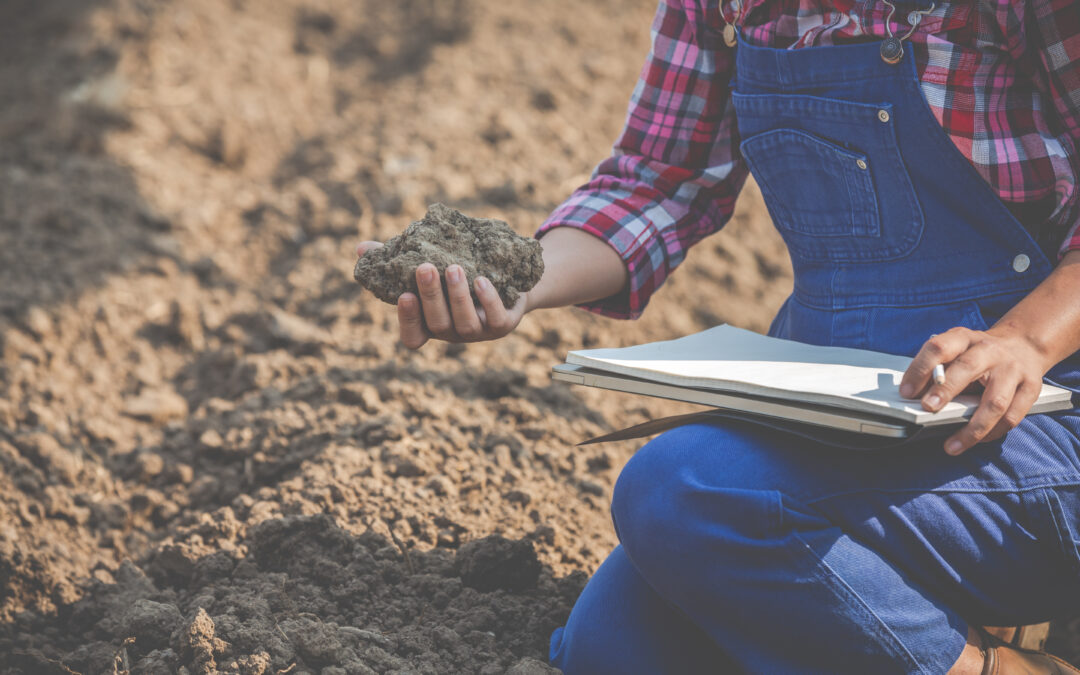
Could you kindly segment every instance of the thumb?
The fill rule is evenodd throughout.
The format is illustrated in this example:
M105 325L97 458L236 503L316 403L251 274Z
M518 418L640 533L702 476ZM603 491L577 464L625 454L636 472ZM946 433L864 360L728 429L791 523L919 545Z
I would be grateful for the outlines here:
M356 250L357 257L361 257L369 251L383 246L382 242L372 241L363 241L357 245Z
M528 292L521 292L517 300L513 306L509 308L508 313L516 325L524 316L529 311L528 300L529 302Z

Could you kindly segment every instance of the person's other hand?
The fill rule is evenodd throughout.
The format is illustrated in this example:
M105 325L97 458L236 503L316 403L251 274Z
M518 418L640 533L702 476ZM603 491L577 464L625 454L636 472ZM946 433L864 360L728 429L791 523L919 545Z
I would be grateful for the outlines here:
M464 271L459 265L449 265L445 272L447 293L443 292L443 282L435 266L425 262L416 269L416 278L419 295L408 292L399 296L397 305L400 341L409 349L418 349L432 338L452 342L471 342L498 339L514 330L527 310L527 293L522 293L513 307L506 308L491 282L483 277L477 277L474 283L475 293L480 302L480 309L474 305ZM357 246L357 255L362 256L368 251L383 245L379 242L365 241Z
M1043 376L1049 369L1046 358L1033 342L1018 334L995 334L994 329L979 331L958 327L930 338L914 358L901 380L900 395L909 398L921 397L922 407L931 412L937 411L974 383L984 385L978 407L966 425L946 440L945 451L956 456L978 443L1000 438L1022 421L1040 395ZM932 383L932 370L938 364L945 364L945 384L939 385Z

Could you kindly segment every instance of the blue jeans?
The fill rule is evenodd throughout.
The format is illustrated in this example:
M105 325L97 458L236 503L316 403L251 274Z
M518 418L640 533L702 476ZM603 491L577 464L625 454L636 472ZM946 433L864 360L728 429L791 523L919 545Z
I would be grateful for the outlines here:
M1002 442L981 445L954 459L935 446L899 453L862 453L807 446L805 441L752 426L687 426L668 432L647 445L628 462L617 483L611 508L621 543L586 586L565 627L552 635L552 661L568 673L706 673L747 671L755 673L945 673L957 659L965 642L968 622L986 625L1018 625L1067 616L1080 606L1080 557L1077 552L1080 505L1080 414L1030 417Z

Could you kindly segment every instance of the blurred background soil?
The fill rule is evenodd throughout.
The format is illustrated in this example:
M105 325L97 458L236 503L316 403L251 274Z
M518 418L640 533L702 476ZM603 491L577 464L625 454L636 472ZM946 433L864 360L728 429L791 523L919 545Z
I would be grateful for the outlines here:
M786 256L752 184L726 233L699 245L640 322L619 324L572 309L531 315L507 340L463 347L433 344L414 354L397 346L394 312L352 282L353 248L360 239L386 239L440 200L475 216L502 218L527 235L589 172L614 140L646 49L653 3L471 0L7 0L0 4L0 551L0 671L16 673L405 673L544 673L548 633L563 622L585 580L615 543L607 509L613 480L637 443L574 448L585 437L683 409L678 405L551 384L548 371L570 349L673 337L726 321L761 331L792 285ZM1075 660L1080 641L1059 625L1052 646Z

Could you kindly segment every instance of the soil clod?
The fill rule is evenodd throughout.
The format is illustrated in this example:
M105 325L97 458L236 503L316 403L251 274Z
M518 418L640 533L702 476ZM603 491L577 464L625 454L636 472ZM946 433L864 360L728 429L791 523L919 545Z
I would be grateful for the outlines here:
M426 262L433 264L442 277L449 265L458 264L464 269L474 302L478 302L473 284L477 276L483 276L492 283L506 307L514 306L521 292L529 291L539 280L544 268L541 247L538 241L518 235L501 220L472 218L441 204L433 204L422 220L413 223L401 234L388 240L384 246L368 252L358 260L354 270L354 278L383 301L394 304L403 292L417 293L416 268Z
M457 555L456 568L464 584L481 591L490 591L498 589L517 591L528 589L536 585L541 567L531 543L525 540L513 541L497 535L492 535L462 546Z

